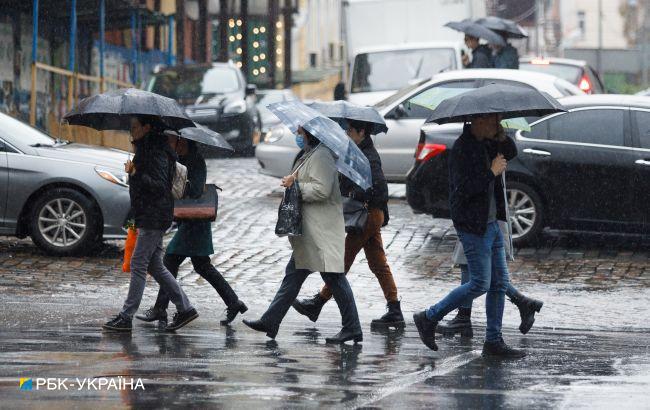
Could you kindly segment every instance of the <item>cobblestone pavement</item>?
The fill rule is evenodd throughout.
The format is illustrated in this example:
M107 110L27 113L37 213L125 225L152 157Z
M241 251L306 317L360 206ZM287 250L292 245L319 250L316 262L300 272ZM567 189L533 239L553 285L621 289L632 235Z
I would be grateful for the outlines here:
M427 407L429 392L444 393L435 405L450 407L481 405L511 407L544 397L539 407L574 405L583 392L594 393L599 382L610 387L608 376L632 375L601 404L642 387L648 393L650 382L637 374L649 374L647 304L650 294L650 238L547 233L538 247L519 249L511 266L512 282L522 290L546 302L529 337L516 334L519 319L517 310L508 303L504 320L509 340L534 352L532 357L511 366L492 366L476 360L481 347L480 334L471 341L443 340L442 352L430 353L421 345L411 323L404 334L378 335L367 332L362 352L351 346L329 349L322 344L323 336L336 332L339 319L335 304L327 304L316 327L290 310L278 336L279 348L238 323L223 331L217 324L224 307L212 288L185 263L180 270L181 283L202 316L179 335L163 335L137 323L133 338L102 336L98 325L118 310L128 288L128 276L120 271L123 242L111 241L87 257L54 258L43 254L28 240L0 239L0 291L4 305L0 318L4 341L0 340L0 390L20 405L14 378L26 371L83 376L129 372L147 377L159 396L99 396L100 402L108 407L140 404L155 405L174 391L173 404L193 397L197 402L234 408L237 399L245 407L264 397L272 407L284 403L297 406L338 405L353 407L369 405ZM212 225L216 251L213 261L250 308L246 318L259 317L276 292L291 251L286 239L276 237L273 232L281 191L278 180L258 174L255 159L240 158L208 161L209 181L221 186L218 222ZM460 272L450 263L455 237L450 221L413 214L404 199L404 186L391 184L390 223L382 232L389 262L393 270L406 316L435 302L456 285ZM365 331L371 319L384 313L385 300L362 255L358 257L349 275ZM506 400L493 390L504 389L528 366L538 368L542 383L530 373L513 385L515 394ZM69 399L60 395L38 396L64 408L98 396L86 394ZM321 284L320 275L312 275L304 284L302 295L313 294ZM150 281L142 307L151 304L158 287ZM483 301L475 303L474 323L484 324ZM576 357L584 360L572 368L565 361ZM453 393L458 383L466 383L464 394ZM479 381L490 374L496 378L493 384ZM606 370L593 364L598 359L607 365ZM249 374L262 367L259 377Z

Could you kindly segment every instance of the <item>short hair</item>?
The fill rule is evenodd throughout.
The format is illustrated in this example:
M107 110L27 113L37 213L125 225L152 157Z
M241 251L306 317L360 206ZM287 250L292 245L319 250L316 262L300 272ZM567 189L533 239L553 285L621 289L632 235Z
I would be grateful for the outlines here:
M142 126L146 125L150 125L152 129L161 132L169 128L162 121L159 117L152 115L136 115L134 116Z
M370 136L373 129L373 124L369 122L365 121L355 120L348 120L348 124L350 128L354 128L357 132L363 130L365 134L365 136Z

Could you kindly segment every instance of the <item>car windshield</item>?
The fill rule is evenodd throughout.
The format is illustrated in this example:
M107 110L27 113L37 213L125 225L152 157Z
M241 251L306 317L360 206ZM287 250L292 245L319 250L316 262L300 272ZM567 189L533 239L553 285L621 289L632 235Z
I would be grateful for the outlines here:
M581 77L582 71L581 67L562 64L550 63L546 64L524 63L520 63L520 69L530 71L543 73L553 75L574 84L578 83Z
M267 117L273 115L266 107L270 104L284 101L289 99L283 90L264 90L257 92L258 97L258 101L257 105L258 109L263 117Z
M151 80L148 87L149 91L169 97L178 100L194 100L202 96L207 97L237 91L240 87L237 73L234 68L224 67L202 67L200 68L176 70L171 69L154 75Z
M43 132L25 123L4 114L0 114L0 135L10 143L13 145L21 145L21 144L38 147L39 146L53 146L57 144L57 140L49 136Z
M430 80L422 79L416 83L403 88L395 93L384 99L375 104L374 106L377 110L388 106L401 99L423 84Z
M424 78L429 78L442 71L451 70L457 67L453 48L431 48L425 49L397 50L357 54L355 60L351 83L351 92L367 92L397 90ZM399 71L394 69L400 67Z

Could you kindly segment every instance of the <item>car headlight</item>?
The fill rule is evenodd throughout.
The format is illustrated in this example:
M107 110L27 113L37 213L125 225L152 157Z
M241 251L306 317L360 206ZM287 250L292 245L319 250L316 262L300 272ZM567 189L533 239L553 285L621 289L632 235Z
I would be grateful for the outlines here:
M227 104L225 107L223 112L226 114L240 114L246 112L247 106L245 101L241 100Z
M280 126L273 128L265 133L263 141L266 143L273 143L279 140L284 136L285 128L286 127Z
M108 181L124 187L129 187L128 182L128 175L125 173L121 173L117 175L113 172L99 168L94 168L97 174L104 179Z

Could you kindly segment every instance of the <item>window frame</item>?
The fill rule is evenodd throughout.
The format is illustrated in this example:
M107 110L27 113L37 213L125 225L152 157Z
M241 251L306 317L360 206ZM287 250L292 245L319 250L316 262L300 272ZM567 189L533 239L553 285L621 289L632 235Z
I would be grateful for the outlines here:
M474 85L473 89L476 89L480 87L480 79L471 79L456 79L443 81L438 83L432 84L429 87L417 90L405 97L393 107L389 110L385 117L386 118L392 119L396 118L395 113L396 109L401 105L403 106L407 102L423 93L428 91L434 88L443 86L447 84L455 83L468 82L472 82ZM399 117L399 120L406 119L422 120L426 120L429 116L422 118L417 118L406 116L404 117ZM457 87L460 88L465 88L463 87Z
M637 125L636 118L638 112L646 113L650 115L650 108L630 107L630 116L631 142L631 146L636 150L640 150L646 152L650 152L650 148L645 148L641 146L641 141Z

